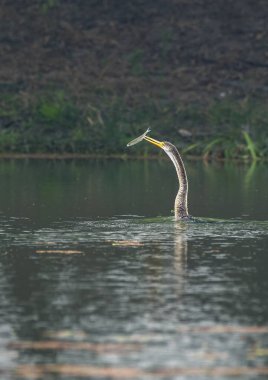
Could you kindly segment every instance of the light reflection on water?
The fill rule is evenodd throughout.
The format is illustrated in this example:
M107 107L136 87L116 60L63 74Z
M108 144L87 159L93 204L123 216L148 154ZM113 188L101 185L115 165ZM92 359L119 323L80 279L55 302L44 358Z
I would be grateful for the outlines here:
M226 209L231 217L222 220L199 218L194 223L174 222L172 217L152 217L158 197L169 198L175 184L171 181L154 196L146 190L151 183L158 185L158 172L153 170L147 185L142 188L149 174L143 163L135 164L137 203L132 203L134 196L129 197L129 187L124 187L114 201L115 193L121 191L117 184L129 181L128 171L120 170L122 163L98 167L90 165L92 180L97 180L100 200L96 191L87 211L82 187L86 182L84 162L73 167L52 165L58 176L51 177L51 164L42 163L42 180L39 175L40 169L37 163L23 168L23 175L33 180L29 183L28 199L24 209L21 198L26 199L20 192L10 200L10 188L1 194L3 207L0 217L0 295L0 338L1 366L6 378L14 378L13 368L25 379L33 369L26 367L34 364L44 378L62 378L68 369L65 365L70 364L78 366L73 377L78 376L80 365L87 366L84 375L93 378L167 378L189 378L226 377L215 372L205 375L200 369L233 368L241 376L242 367L256 367L256 373L243 373L243 378L254 378L267 367L268 303L267 251L268 235L268 222L264 219L263 201L268 198L265 190L258 186L258 198L247 182L247 204L243 207L244 192L240 193L233 208L238 211L234 220L233 209ZM219 189L218 211L215 207L214 199L208 199L205 215L212 216L228 205L230 189L235 183ZM195 181L196 198L198 198L204 181L215 189L216 185L210 170L206 167ZM103 186L111 191L110 206L106 217L101 210L98 217L98 207L103 201ZM62 188L68 195L65 209L56 209L57 196L62 197ZM53 190L41 196L38 179L44 183L49 179ZM125 200L127 196L131 211L145 206L141 215L127 215ZM13 185L21 179L15 164L9 183ZM243 180L240 167L231 167L231 177ZM96 368L116 368L118 373L93 372ZM120 374L120 368L138 369L142 372L125 373ZM58 364L55 368L37 367L45 364ZM187 373L186 369L198 368L199 373ZM101 169L106 173L108 179L98 177ZM75 174L76 182L71 180L70 168ZM194 165L188 172L199 173ZM116 209L120 197L124 205ZM242 215L252 213L252 217L247 219ZM268 175L264 166L262 178ZM79 206L76 215L73 203ZM229 169L222 174L228 178ZM122 211L125 215L117 215L118 211ZM112 178L110 173L121 178ZM143 199L138 197L141 190ZM31 199L35 205L30 207Z

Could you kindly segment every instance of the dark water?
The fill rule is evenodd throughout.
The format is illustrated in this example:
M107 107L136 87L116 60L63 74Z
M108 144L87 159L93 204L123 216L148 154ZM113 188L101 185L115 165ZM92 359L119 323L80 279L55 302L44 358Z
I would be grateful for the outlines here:
M268 379L268 190L268 165L247 166L243 165L186 163L190 182L190 211L194 216L206 217L198 222L174 222L171 213L176 187L176 175L169 161L110 161L0 161L1 184L0 193L0 379L80 379L183 379L232 378L255 379L260 376Z

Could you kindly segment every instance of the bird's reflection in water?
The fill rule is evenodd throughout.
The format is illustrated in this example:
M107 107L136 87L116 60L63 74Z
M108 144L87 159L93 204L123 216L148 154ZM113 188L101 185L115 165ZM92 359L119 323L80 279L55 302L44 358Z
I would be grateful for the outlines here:
M182 223L174 223L174 268L177 276L178 292L182 295L184 287L186 270L187 270L187 254L188 249L187 234L186 234L188 226L187 223Z

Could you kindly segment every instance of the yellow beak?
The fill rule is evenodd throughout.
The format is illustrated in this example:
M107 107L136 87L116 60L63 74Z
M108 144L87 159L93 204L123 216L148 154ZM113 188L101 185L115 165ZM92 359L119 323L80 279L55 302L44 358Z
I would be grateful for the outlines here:
M163 148L165 144L164 143L147 136L145 136L144 139L145 140L151 143L151 144L155 145L160 148Z

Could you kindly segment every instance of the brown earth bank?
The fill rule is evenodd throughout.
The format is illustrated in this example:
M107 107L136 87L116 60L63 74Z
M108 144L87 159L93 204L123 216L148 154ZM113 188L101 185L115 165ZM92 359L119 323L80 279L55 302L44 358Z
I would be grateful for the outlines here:
M228 103L237 104L238 115L230 129L245 130L254 137L256 123L257 127L256 137L262 140L268 116L264 113L267 103L268 81L268 2L264 0L154 0L118 1L81 0L73 1L64 0L15 1L3 0L0 5L1 17L0 29L1 41L0 52L1 56L0 79L1 96L0 125L0 151L100 151L108 144L107 151L117 151L135 133L149 123L155 124L158 134L178 135L178 124L187 130L197 139L201 136L225 134L221 130L230 128L237 107ZM261 105L261 122L251 115L252 102ZM114 144L118 133L125 135L118 145ZM95 137L92 149L86 149L92 143L87 133ZM267 148L266 143L261 150L266 154ZM70 127L66 126L66 119L70 120ZM225 112L224 121L219 117ZM182 131L179 137L185 137ZM59 145L65 139L64 145Z

